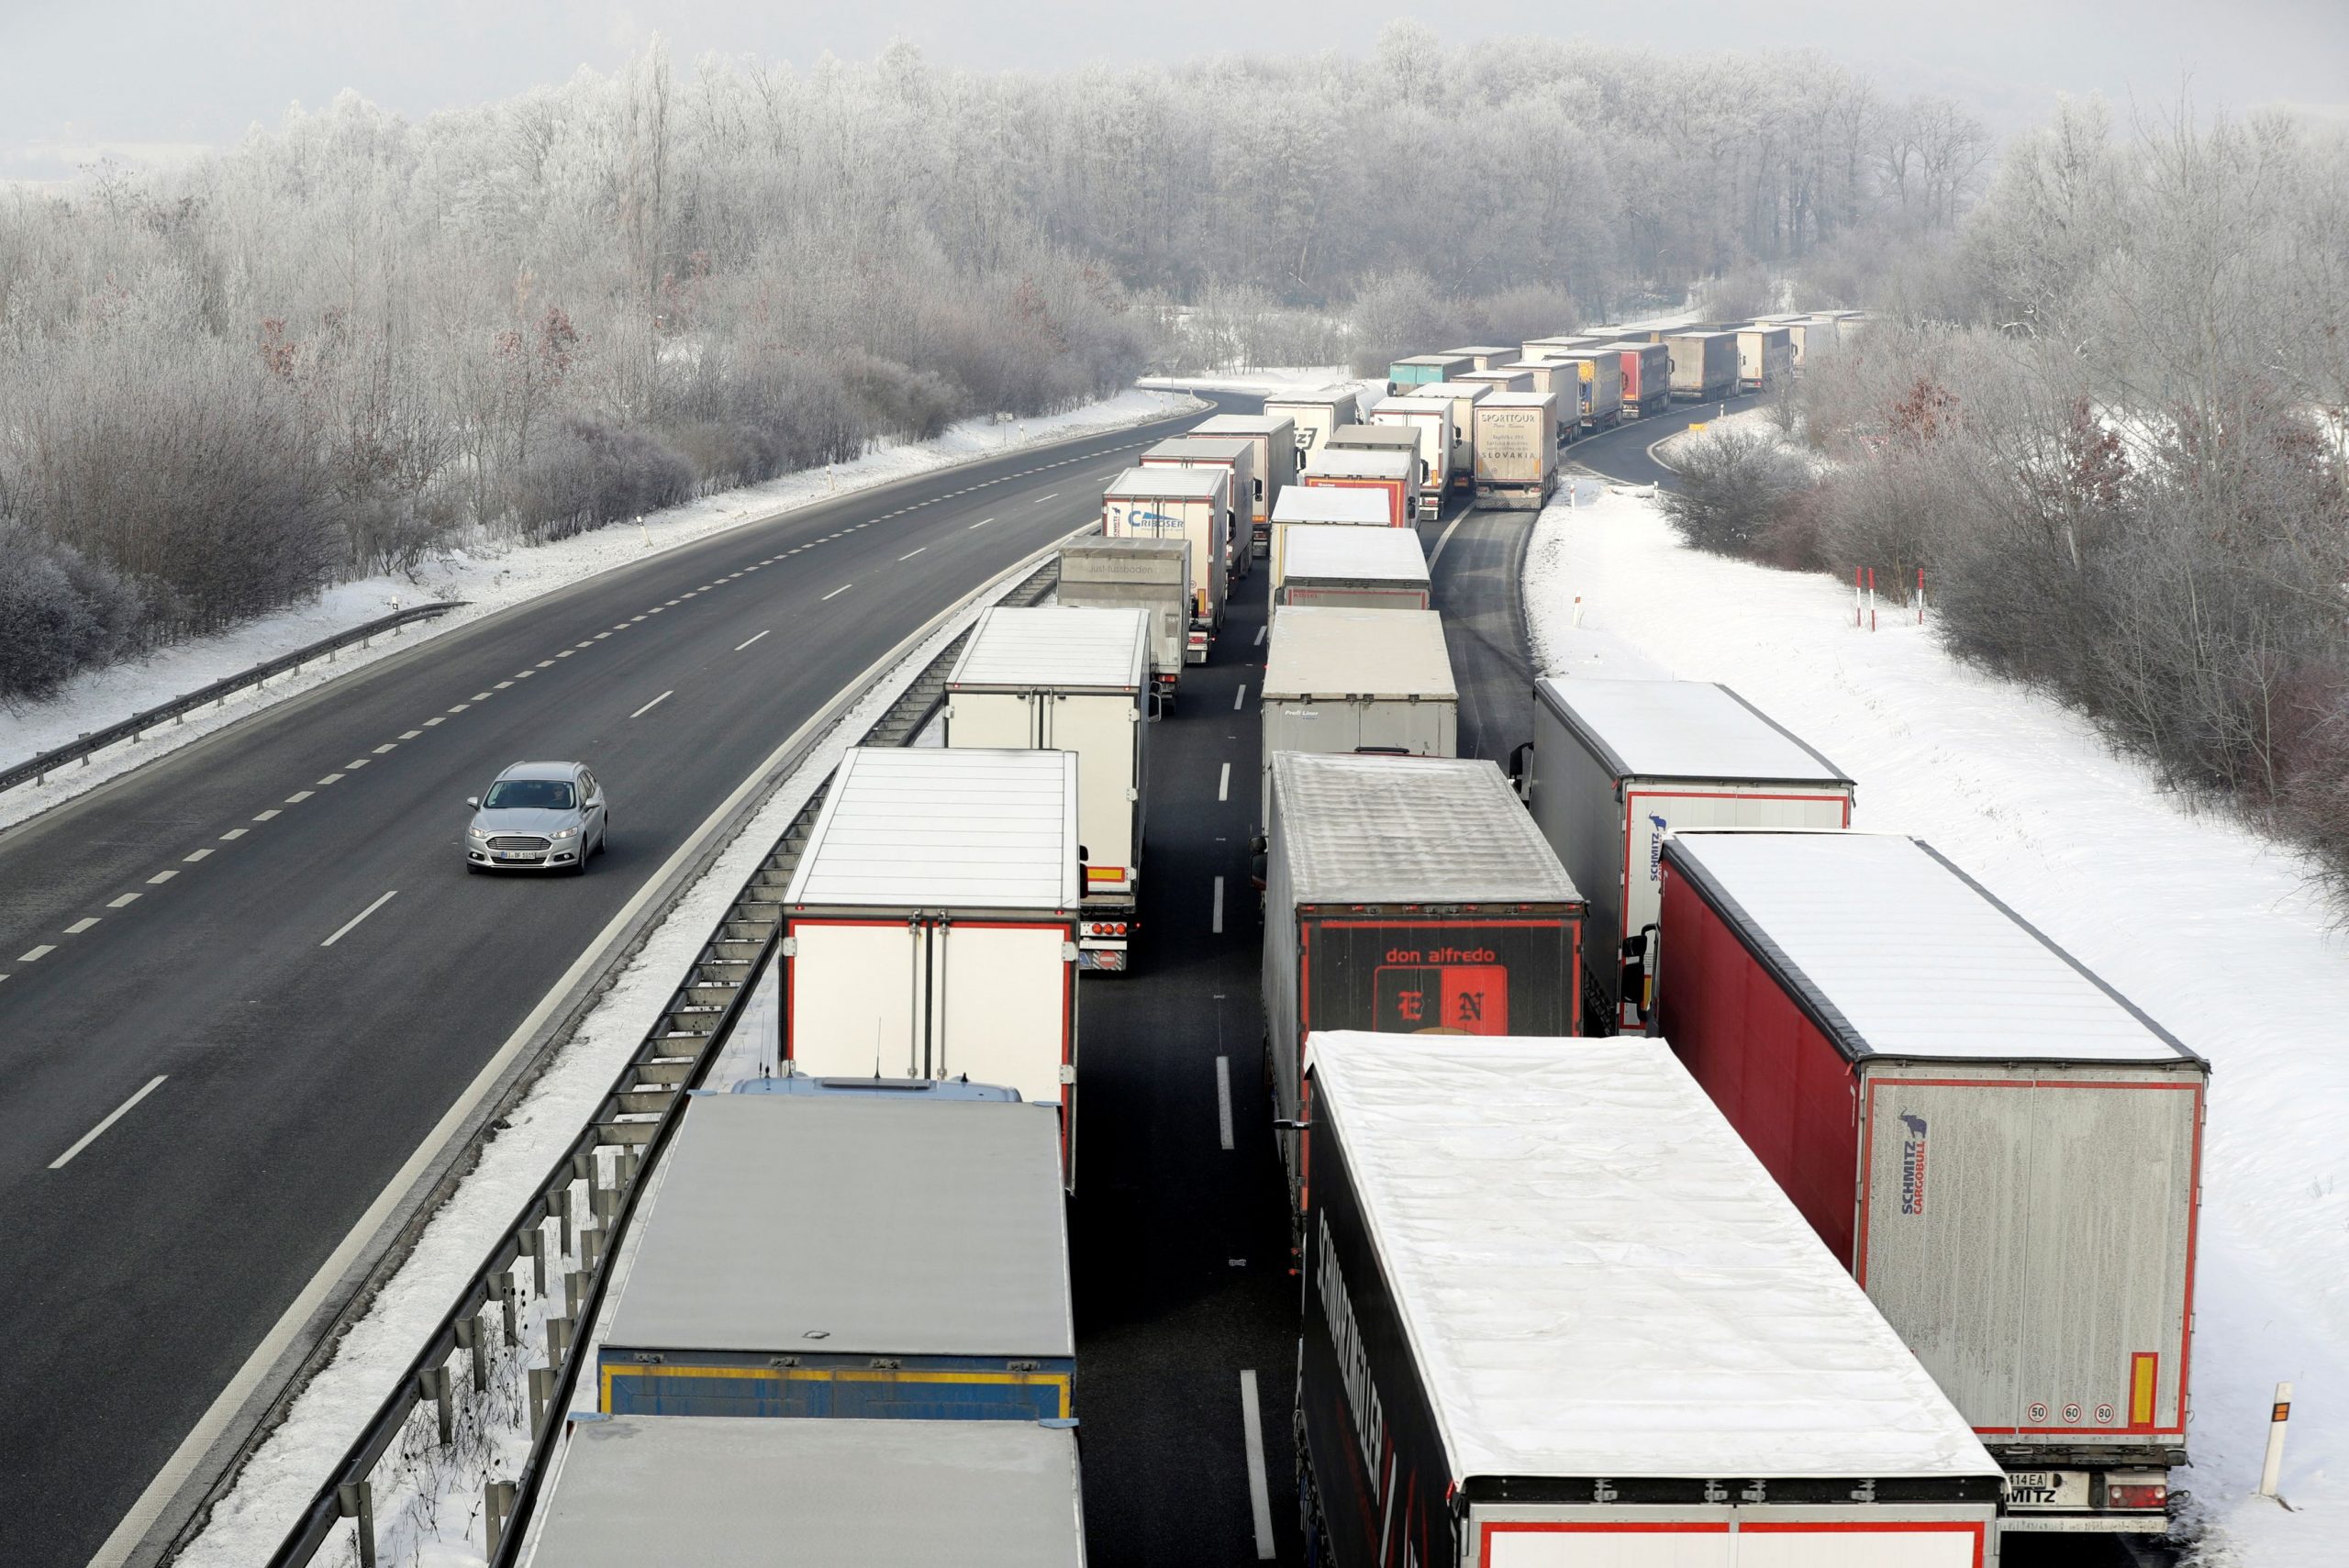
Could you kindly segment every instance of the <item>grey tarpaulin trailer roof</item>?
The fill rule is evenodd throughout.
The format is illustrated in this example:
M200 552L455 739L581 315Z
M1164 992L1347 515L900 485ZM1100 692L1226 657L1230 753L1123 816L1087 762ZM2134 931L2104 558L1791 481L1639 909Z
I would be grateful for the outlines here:
M2052 1059L2094 1063L2174 1063L2202 1059L1972 878L1921 840L1893 834L1756 830L1680 832L1664 844L1664 863L1694 883L1739 939L1849 1060L1876 1055L1926 1059L2013 1061Z
M1105 495L1121 498L1190 500L1210 500L1230 484L1230 474L1223 470L1197 468L1163 464L1127 469L1105 488Z
M1077 758L1072 752L977 749L854 748L842 760L785 899L799 906L1074 909L1081 903L1077 854Z
M817 1568L931 1568L949 1562L972 1568L1081 1568L1084 1560L1079 1462L1073 1426L1000 1421L755 1419L725 1417L626 1416L574 1418L531 1545L529 1568L646 1568L686 1562L696 1568L767 1568L783 1561Z
M1440 614L1432 611L1285 606L1275 617L1262 694L1265 702L1313 698L1457 699Z
M881 1095L692 1095L641 1227L642 1240L611 1310L605 1343L624 1350L897 1355L1073 1357L1074 1342L1058 1118L1053 1107L1015 1101L901 1101Z
M1142 454L1142 462L1146 466L1150 459L1226 461L1254 453L1253 442L1243 437L1191 435L1165 439L1146 449Z
M1139 609L1079 606L995 607L983 611L947 680L948 690L994 688L1107 691L1140 690L1146 681L1150 657L1148 612Z
M1280 803L1290 891L1298 904L1582 904L1582 897L1494 762L1484 760L1282 752L1273 758L1274 787Z
M1704 682L1542 676L1536 683L1537 699L1620 778L1761 781L1852 784L1852 779L1822 755L1724 685Z
M1408 1051L1388 1035L1338 1032L1310 1037L1317 1144L1333 1136L1356 1190L1372 1248L1393 1297L1457 1485L1480 1478L1892 1479L1936 1481L1976 1496L2000 1473L1980 1440L1661 1040L1579 1040L1453 1037Z
M1338 428L1322 445L1320 453L1339 450L1391 450L1416 455L1418 449L1417 433L1394 427L1359 423ZM1370 412L1377 402L1389 401L1382 396L1363 411Z

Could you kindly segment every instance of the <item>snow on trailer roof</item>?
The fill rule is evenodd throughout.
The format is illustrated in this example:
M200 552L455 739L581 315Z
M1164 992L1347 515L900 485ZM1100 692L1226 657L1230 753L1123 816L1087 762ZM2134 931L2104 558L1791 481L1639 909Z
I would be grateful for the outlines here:
M1284 840L1280 848L1297 902L1313 904L1582 904L1582 896L1497 767L1491 761L1282 751L1274 754L1274 786Z
M1326 444L1311 455L1305 477L1355 478L1390 481L1410 478L1416 471L1416 431L1398 426L1396 432L1411 441L1411 447L1375 448L1333 447Z
M1057 1113L1050 1106L1014 1101L706 1093L690 1095L610 1318L605 1343L622 1351L1068 1357L1074 1355Z
M1456 401L1476 401L1494 395L1494 389L1488 382L1446 381L1446 382L1419 384L1402 395L1405 399L1417 398L1448 397Z
M1353 525L1384 528L1391 523L1390 505L1386 495L1371 490L1297 484L1284 487L1275 501L1271 522L1277 524Z
M1287 606L1274 617L1262 694L1265 701L1363 697L1456 701L1457 695L1439 612L1425 610Z
M1308 1064L1317 1080L1316 1120L1331 1121L1430 1396L1458 1485L1475 1478L1996 1478L1999 1469L1955 1409L1660 1039L1552 1040L1458 1037L1399 1051L1393 1036L1335 1031L1309 1037Z
M983 611L947 680L948 690L995 687L1108 690L1139 690L1147 679L1150 658L1149 612L1142 608L1061 606L1020 607L994 606Z
M1408 528L1306 524L1289 526L1284 543L1284 581L1290 583L1304 579L1408 583L1425 586L1430 578L1424 550L1416 530ZM1356 492L1376 502L1382 499L1374 493Z
M1527 392L1497 392L1475 405L1478 410L1520 408L1530 409L1546 406L1554 406L1557 401L1557 395L1549 393Z
M536 1568L643 1568L646 1564L690 1562L697 1568L769 1568L785 1549L792 1562L922 1568L947 1562L974 1568L1079 1568L1084 1562L1076 1434L1071 1428L1004 1420L942 1421L664 1416L574 1417L527 1561Z
M2201 1059L1995 896L1919 839L1884 834L1761 830L1690 830L1667 839L1664 855L1704 894L1846 1056L1976 1060L2071 1060L2095 1062L2173 1063Z
M1267 395L1264 406L1268 409L1291 406L1326 406L1354 398L1358 393L1353 384L1334 384L1321 388L1307 391Z
M1227 460L1253 451L1252 442L1242 437L1190 435L1165 439L1144 450L1141 461L1146 463L1152 458L1167 458Z
M1229 473L1221 470L1163 464L1145 468L1137 466L1124 471L1105 488L1105 497L1168 500L1211 500L1230 484Z
M785 896L791 906L873 907L1069 909L1081 903L1076 851L1077 762L1074 752L951 748L854 748L844 756Z
M1619 778L1760 781L1852 785L1853 780L1828 759L1721 684L1691 681L1541 676L1536 682L1536 696Z
M1210 416L1193 428L1193 434L1199 436L1240 435L1252 437L1277 434L1284 427L1293 428L1295 420L1284 416L1228 414Z

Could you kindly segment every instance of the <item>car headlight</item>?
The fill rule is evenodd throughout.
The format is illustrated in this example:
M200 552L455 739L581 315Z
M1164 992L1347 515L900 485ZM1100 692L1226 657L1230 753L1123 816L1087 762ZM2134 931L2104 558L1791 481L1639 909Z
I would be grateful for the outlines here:
M478 827L472 827L467 830L470 837L478 840L485 840L491 836L490 830Z
M549 836L553 840L560 840L576 837L579 832L578 827L567 827L553 830Z

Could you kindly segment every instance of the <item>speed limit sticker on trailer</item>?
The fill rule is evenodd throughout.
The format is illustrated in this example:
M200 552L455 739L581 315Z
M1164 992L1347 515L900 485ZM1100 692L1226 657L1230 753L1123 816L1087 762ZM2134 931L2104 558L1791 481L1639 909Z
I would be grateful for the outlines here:
M2089 1475L2087 1471L2063 1470L2009 1472L2005 1484L2009 1507L2021 1509L2085 1509L2088 1507Z

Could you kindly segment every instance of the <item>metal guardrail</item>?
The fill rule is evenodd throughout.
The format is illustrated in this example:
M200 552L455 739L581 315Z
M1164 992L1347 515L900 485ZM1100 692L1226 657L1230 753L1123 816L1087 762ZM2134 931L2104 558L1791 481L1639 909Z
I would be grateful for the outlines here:
M779 951L783 897L830 786L825 779L740 890L658 1019L601 1100L596 1113L502 1233L456 1301L271 1559L269 1568L306 1568L343 1518L356 1519L362 1568L375 1563L371 1476L424 1407L434 1408L439 1447L449 1450L458 1431L451 1362L470 1357L469 1391L477 1398L495 1393L492 1376L534 1358L524 1323L544 1303L543 1366L525 1366L532 1447L516 1481L493 1484L484 1503L490 1568L510 1568L525 1538L576 1386L586 1332L595 1320L645 1180L680 1122L686 1094L702 1084L728 1046L749 1001ZM969 632L951 639L864 735L863 745L908 745L942 703L946 678ZM1033 605L1057 583L1057 560L1047 556L996 603ZM836 701L843 714L899 665L894 662ZM525 1257L531 1261L529 1301L515 1276ZM809 754L826 739L821 728L809 738Z
M419 619L435 617L470 603L461 600L435 602L411 606L317 641L139 713L0 772L0 793L28 782L44 782L48 774L123 740L142 739L146 731L168 721L177 721L205 706L225 703L228 696L351 645Z

